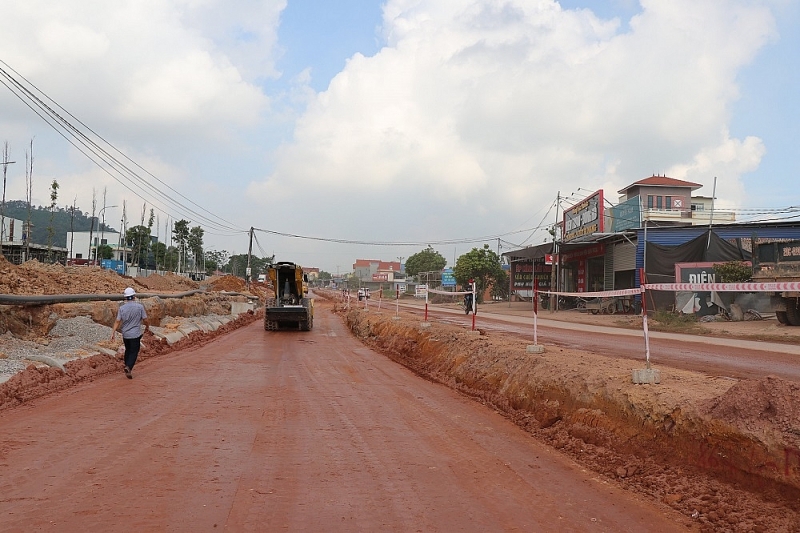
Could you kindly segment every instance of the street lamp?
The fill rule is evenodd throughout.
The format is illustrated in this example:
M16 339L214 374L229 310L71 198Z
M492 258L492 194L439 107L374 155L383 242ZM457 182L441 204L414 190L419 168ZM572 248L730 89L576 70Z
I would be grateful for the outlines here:
M119 207L116 205L112 205L110 206L105 206L101 209L99 214L102 215L101 232L100 244L102 245L103 243L104 233L105 221L104 217L104 213L107 208L112 208ZM97 247L95 247L95 260L97 260Z

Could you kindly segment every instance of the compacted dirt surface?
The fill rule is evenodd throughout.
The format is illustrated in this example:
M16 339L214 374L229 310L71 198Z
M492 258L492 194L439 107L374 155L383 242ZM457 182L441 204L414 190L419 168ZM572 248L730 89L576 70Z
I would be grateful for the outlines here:
M311 332L265 332L258 322L203 345L143 361L131 381L115 373L0 413L0 521L3 531L364 531L675 531L692 528L692 520L663 503L650 501L597 474L532 437L504 417L446 387L427 381L355 340L328 304L318 299L315 326Z
M455 309L433 309L424 325L419 302L407 308L339 300L337 293L319 293L313 331L264 332L259 312L246 314L212 334L194 332L170 347L147 334L133 380L125 380L118 357L96 356L68 360L63 370L33 363L0 386L0 531L201 531L208 530L255 531L798 531L800 527L800 330L777 325L776 321L702 324L688 335L654 332L651 345L653 363L662 376L660 385L633 385L630 370L644 368L641 317L540 313L540 339L545 353L531 353L531 311L523 305L494 304L480 307L477 331L470 331L470 320ZM209 293L148 304L160 319L218 313L230 299L267 295L269 287L230 276L209 279L201 285L173 275L134 280L96 269L29 264L17 267L0 260L0 294L118 293L128 285L143 293L178 293L198 287ZM4 364L2 349L30 342L56 352L67 324L76 337L109 325L116 303L50 305L38 311L7 306L1 309L0 370Z

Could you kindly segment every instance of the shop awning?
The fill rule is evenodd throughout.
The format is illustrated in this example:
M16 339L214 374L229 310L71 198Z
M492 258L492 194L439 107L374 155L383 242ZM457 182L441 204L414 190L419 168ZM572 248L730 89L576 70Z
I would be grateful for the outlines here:
M545 243L540 245L523 248L521 249L503 253L502 256L507 258L509 262L515 261L540 259L545 257L545 255L552 253L553 243Z

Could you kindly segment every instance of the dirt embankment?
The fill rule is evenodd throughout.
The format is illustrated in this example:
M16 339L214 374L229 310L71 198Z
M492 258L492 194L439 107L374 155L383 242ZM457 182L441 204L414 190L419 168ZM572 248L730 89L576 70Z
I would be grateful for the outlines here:
M144 278L129 278L99 267L46 264L30 261L18 266L0 256L0 293L22 295L93 294L121 294L126 287L132 287L139 293L176 294L200 288L200 284L182 276L169 273L162 275L154 274ZM10 360L3 350L6 342L25 341L36 347L47 347L53 340L49 333L61 320L87 316L96 324L109 328L113 325L120 303L115 301L94 301L92 302L28 306L0 306L0 360ZM121 370L122 364L118 352L116 357L97 355L68 361L64 365L66 372L41 364L31 364L0 385L0 409L18 405L23 402L107 373ZM167 327L178 325L173 317L195 317L209 315L231 315L233 302L245 302L251 299L247 295L260 296L256 291L248 291L243 279L232 276L220 276L206 292L179 298L144 298L140 301L146 308L150 324ZM258 319L257 313L248 312L213 332L193 332L171 346L148 333L144 335L140 360L208 341L220 335ZM119 337L116 342L104 341L93 343L112 352L118 351L122 342ZM240 296L225 294L221 291L244 293Z
M96 266L66 266L58 264L44 264L34 260L25 262L21 265L14 265L0 255L0 293L16 295L96 294L121 294L126 287L132 287L138 292L150 292L150 288L174 292L183 291L198 288L198 284L180 276L172 275L166 276L154 275L149 282L140 281L151 278L130 278Z
M392 313L366 312L361 309L339 310L356 336L424 377L449 385L497 409L537 437L575 457L578 461L630 489L660 500L694 518L705 531L794 531L800 528L800 386L777 378L738 382L675 369L661 370L662 382L659 386L634 385L631 380L631 363L586 352L550 347L541 355L526 353L526 343L519 339L471 333L459 327L433 323L430 328L420 328L419 318L401 314L400 320L392 319Z
M41 365L30 365L23 371L10 378L7 382L0 384L0 410L17 406L27 401L69 388L86 381L90 381L108 373L121 372L124 365L119 350L117 356L97 355L64 363L65 373L57 368ZM222 335L259 319L259 313L247 312L212 332L195 331L172 345L160 341L149 331L145 333L142 339L142 348L136 364L150 358L163 355L193 346L201 346ZM115 346L104 346L119 349L120 339Z

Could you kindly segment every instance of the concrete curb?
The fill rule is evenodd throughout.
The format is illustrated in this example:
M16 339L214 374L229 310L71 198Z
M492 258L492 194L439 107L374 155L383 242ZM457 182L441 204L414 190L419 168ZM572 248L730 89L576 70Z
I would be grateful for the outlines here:
M57 368L66 374L66 371L62 363L56 359L52 357L46 355L36 354L25 355L25 359L26 359L43 363L51 367Z

